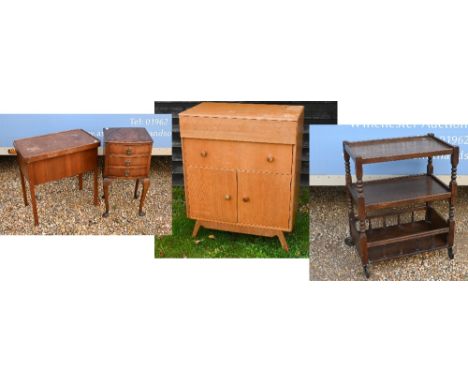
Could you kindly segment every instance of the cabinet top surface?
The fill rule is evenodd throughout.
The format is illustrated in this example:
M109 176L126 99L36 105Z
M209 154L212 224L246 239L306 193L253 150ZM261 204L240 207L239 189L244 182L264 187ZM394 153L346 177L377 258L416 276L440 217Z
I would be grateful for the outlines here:
M104 128L104 141L107 143L152 143L153 141L151 137L145 128Z
M398 138L352 142L344 141L344 147L352 159L361 158L363 162L372 163L386 161L441 155L445 155L450 154L454 151L455 147L439 139L432 135Z
M304 108L303 106L255 104L229 103L214 102L203 102L198 105L184 111L179 114L180 117L196 117L215 118L238 119L272 120L273 121L298 121L303 114Z
M43 159L53 158L54 157L97 147L100 145L100 141L85 131L80 129L77 129L33 137L15 140L13 144L18 153L21 155L26 162L31 162Z

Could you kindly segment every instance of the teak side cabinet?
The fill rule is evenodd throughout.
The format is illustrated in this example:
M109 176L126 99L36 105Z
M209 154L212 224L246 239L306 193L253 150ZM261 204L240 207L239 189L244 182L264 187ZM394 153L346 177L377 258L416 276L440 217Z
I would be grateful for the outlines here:
M98 152L99 140L81 129L67 131L17 140L13 143L17 153L24 203L28 206L25 181L26 179L29 183L34 221L35 226L39 224L36 199L35 186L68 177L78 176L79 190L83 190L83 174L92 171L94 175L94 205L98 205Z
M343 142L346 180L346 188L348 196L348 212L350 236L344 241L349 245L355 245L362 262L366 277L369 278L368 264L376 261L441 249L448 249L449 258L453 259L454 254L453 250L455 230L455 203L457 192L456 176L459 159L459 148L449 144L431 134L422 136L355 142ZM363 164L395 161L413 158L428 158L426 174L383 179L363 182ZM451 179L448 186L433 174L433 157L450 155L451 167ZM432 201L448 201L449 208L448 219L444 219L432 205ZM356 182L352 182L350 159L354 159Z
M192 236L197 236L200 226L205 228L272 237L277 236L283 248L288 250L284 232L292 232L298 201L303 125L303 106L298 106L215 103L204 102L179 114L185 177L185 189L187 216L191 219L196 220Z

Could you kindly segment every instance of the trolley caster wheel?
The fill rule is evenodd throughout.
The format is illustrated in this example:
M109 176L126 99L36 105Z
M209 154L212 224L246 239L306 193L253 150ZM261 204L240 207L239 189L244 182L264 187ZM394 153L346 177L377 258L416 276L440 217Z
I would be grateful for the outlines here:
M143 217L147 214L143 211L140 211L139 214L140 217Z
M454 258L454 252L452 247L450 248L448 248L448 255L449 259L453 260Z
M344 241L346 245L351 247L354 246L354 242L352 237L350 236L348 237L346 237Z
M105 218L109 217L109 212L106 211L106 212L102 214L102 217Z
M364 273L366 277L366 279L369 279L370 277L370 273L368 267L368 265L364 265L366 266L363 266Z

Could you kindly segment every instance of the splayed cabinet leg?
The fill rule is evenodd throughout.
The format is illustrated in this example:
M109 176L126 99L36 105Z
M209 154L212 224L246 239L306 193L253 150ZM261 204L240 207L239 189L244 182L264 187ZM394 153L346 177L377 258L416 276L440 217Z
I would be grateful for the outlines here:
M195 223L195 225L192 233L192 237L196 237L197 236L201 225L199 221L197 220Z
M280 242L283 249L287 252L289 252L289 250L287 242L283 232L281 231L279 231L277 235L278 238Z

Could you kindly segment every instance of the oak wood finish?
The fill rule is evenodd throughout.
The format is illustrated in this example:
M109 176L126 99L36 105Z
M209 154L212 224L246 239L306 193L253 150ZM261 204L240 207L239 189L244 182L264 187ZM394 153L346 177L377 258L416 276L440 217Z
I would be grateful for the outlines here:
M142 128L106 128L104 131L105 155L103 178L103 188L106 209L102 217L109 217L109 207L110 187L113 179L130 179L135 180L134 198L138 199L138 191L140 180L142 184L142 192L139 207L139 216L145 216L143 209L145 200L150 184L149 176L150 170L153 141L146 129Z
M292 232L298 201L303 124L303 107L299 106L217 103L205 102L179 114L184 168L187 216L196 221L192 235L196 236L200 227L271 237L277 236L283 248L288 250L284 232Z
M457 190L456 176L459 157L459 148L446 143L432 134L422 136L354 142L343 142L343 149L345 164L346 191L348 196L348 214L350 237L345 240L348 245L355 245L362 262L366 276L369 277L368 263L372 262L444 248L448 249L449 258L453 259L453 249L455 229L455 205ZM410 159L415 158L428 158L426 174L363 182L363 164ZM433 174L433 157L439 155L450 155L451 165L451 180L448 186ZM449 207L449 217L445 220L432 206L432 202L438 200L447 200ZM355 161L356 183L352 183L350 159ZM424 211L424 218L418 219L415 214L420 211ZM389 225L389 217L395 217L396 221ZM382 226L375 226L375 219L380 222Z
M82 175L87 172L94 171L94 204L98 206L97 178L98 174L97 149L100 144L99 140L82 130L78 129L17 140L13 143L17 153L24 203L28 205L26 190L25 179L28 180L31 196L31 201L35 225L39 224L35 191L35 186L44 183L61 179L67 177L78 176L78 186L81 191L83 187Z

